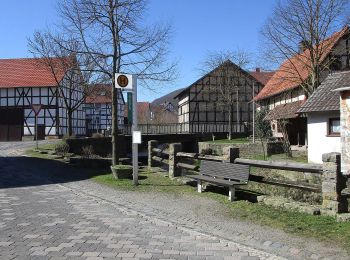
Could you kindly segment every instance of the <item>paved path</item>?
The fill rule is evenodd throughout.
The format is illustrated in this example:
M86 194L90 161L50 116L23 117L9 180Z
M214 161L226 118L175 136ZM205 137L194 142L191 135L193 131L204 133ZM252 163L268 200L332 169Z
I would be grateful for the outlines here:
M35 147L35 142L31 141L24 141L22 142L0 142L0 157L3 156L18 156L22 155L24 151L32 147ZM39 142L39 146L41 144L46 144L51 142L55 142L58 140L40 140Z
M145 194L134 192L116 191L88 181L78 176L61 178L53 177L51 173L67 173L68 169L63 165L40 159L32 159L18 156L22 144L13 144L4 149L0 149L0 210L0 259L283 259L282 255L291 259L300 258L317 258L321 252L327 258L346 259L344 252L334 249L324 250L322 246L310 241L311 252L282 243L286 241L297 244L293 239L268 229L233 221L223 222L224 219L218 218L218 223L207 218L214 215L222 215L216 202L202 199L198 205L204 205L191 210L194 201L188 197L175 198L157 194ZM4 157L8 154L17 155L16 157ZM238 233L244 228L245 233ZM252 232L249 235L249 225Z

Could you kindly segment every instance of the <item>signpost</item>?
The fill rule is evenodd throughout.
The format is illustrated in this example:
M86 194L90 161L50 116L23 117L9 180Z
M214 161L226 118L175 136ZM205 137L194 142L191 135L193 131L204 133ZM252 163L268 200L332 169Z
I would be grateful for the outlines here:
M133 121L133 107L132 94L133 93L129 92L127 94L127 98L128 114L128 124L131 125L132 125Z
M117 73L115 76L116 80L116 88L127 91L131 92L132 98L128 92L128 111L129 111L128 115L129 115L132 107L132 153L133 175L133 184L138 186L138 146L141 142L141 133L138 129L137 114L137 79L135 75L127 74L121 74ZM132 104L130 107L130 102Z
M35 115L35 135L36 145L36 149L38 149L38 127L37 129L38 122L38 118L37 118L39 113L40 113L42 106L41 104L32 104L31 106L33 111Z

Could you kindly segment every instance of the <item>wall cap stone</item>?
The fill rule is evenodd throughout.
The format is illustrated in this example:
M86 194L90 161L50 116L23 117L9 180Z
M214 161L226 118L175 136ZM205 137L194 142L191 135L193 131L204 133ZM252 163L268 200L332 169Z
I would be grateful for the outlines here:
M330 153L322 154L322 161L325 162L332 162L336 163L340 162L340 155L341 157L340 153L334 152Z

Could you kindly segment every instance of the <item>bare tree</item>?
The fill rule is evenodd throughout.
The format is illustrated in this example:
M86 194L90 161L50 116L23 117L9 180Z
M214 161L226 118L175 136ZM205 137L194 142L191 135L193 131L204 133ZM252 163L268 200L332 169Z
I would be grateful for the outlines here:
M214 89L203 89L209 94L213 92L219 96L216 106L221 108L224 111L228 112L228 120L229 130L228 139L231 140L233 136L233 116L234 105L236 105L236 123L240 123L240 106L239 101L241 81L242 69L246 67L250 62L248 53L241 50L233 52L232 51L210 52L202 63L201 65L203 74L207 74L210 70L217 75L216 86Z
M311 94L317 88L320 83L321 73L330 67L335 60L328 54L333 45L333 41L327 40L330 35L341 28L341 18L345 11L349 0L280 0L276 5L271 16L267 21L262 30L263 41L264 45L263 58L273 64L279 64L284 61L280 68L281 74L281 81L291 81L297 85L301 86L307 94Z
M136 74L143 84L150 88L152 85L145 80L164 81L174 80L176 63L167 63L165 59L168 52L168 45L171 32L170 25L155 24L148 27L143 24L143 20L147 4L147 0L60 0L58 2L59 11L63 23L61 27L66 34L80 42L83 48L79 53L83 53L89 55L96 66L95 72L103 74L112 84L112 153L113 165L118 164L118 146L117 142L118 132L117 107L117 95L115 78L115 74L121 72L125 73Z
M72 39L64 41L65 47L62 46L63 43L57 44L59 37L55 37L49 32L36 32L33 37L34 38L28 40L29 51L37 58L37 65L46 69L51 73L57 85L58 95L63 101L63 105L67 113L67 131L68 136L73 136L73 113L80 108L85 100L87 92L87 88L91 73L84 71L82 71L80 66L88 65L89 69L91 66L91 62L89 62L86 55L75 55L80 46L79 42ZM71 51L67 51L68 47Z
M261 143L264 159L265 161L267 156L266 152L266 148L265 143L272 135L272 133L270 123L269 121L265 120L265 118L268 113L268 109L263 107L257 112L255 120L256 129L256 133Z

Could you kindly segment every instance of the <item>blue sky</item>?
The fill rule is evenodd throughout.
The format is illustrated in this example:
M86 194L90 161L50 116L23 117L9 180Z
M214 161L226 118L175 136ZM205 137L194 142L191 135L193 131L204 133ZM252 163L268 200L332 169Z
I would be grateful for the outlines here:
M179 60L179 78L173 83L162 86L156 93L141 89L138 96L140 101L150 101L173 90L190 85L199 77L199 65L209 51L231 50L240 49L250 52L254 55L259 49L259 31L265 20L271 13L276 0L155 0L150 0L150 3L146 20L151 22L158 21L167 21L172 24L174 33L171 41L169 58ZM0 58L8 58L31 57L27 47L27 38L31 36L35 30L45 28L56 21L55 0L13 0L0 2ZM258 66L253 61L253 66Z

